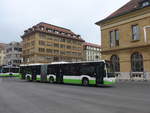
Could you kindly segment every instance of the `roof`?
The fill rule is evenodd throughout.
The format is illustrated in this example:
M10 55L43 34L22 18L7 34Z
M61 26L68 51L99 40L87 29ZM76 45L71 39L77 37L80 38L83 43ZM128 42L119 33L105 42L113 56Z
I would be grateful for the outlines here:
M7 45L8 44L2 43L0 43L0 48L4 49Z
M84 46L89 46L99 48L101 48L101 46L97 44L86 42L85 41Z
M22 37L23 38L28 35L32 33L36 32L36 31L45 33L58 36L60 37L69 38L81 41L85 42L84 41L80 36L81 35L76 34L70 30L68 29L57 26L42 22L41 22L31 28L28 29L24 31L24 33Z
M119 16L126 14L130 12L141 8L141 4L140 3L146 0L130 0L130 1L120 8L110 15L104 19L100 21L96 22L96 24L98 24L102 22L113 18ZM150 1L150 0L147 0L149 1Z
M69 29L68 29L61 27L50 24L42 22L41 22L35 26L45 26L47 28L54 29L52 30L60 31L65 33L69 33L75 35L75 33L74 33Z

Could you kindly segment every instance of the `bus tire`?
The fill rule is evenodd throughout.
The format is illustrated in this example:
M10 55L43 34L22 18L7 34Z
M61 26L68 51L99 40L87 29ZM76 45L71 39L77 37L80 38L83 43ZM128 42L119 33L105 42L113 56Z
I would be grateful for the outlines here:
M84 86L88 86L89 85L89 81L88 78L83 78L82 81L82 85Z
M30 77L28 75L27 77L27 81L31 81Z
M49 79L49 83L54 83L54 77L50 77Z

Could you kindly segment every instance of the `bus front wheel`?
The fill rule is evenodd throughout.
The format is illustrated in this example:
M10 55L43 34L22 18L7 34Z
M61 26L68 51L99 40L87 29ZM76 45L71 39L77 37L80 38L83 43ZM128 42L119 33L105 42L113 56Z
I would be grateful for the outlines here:
M83 86L88 86L89 85L89 81L88 78L83 78L82 83Z
M54 78L52 77L50 77L49 80L50 83L54 83Z

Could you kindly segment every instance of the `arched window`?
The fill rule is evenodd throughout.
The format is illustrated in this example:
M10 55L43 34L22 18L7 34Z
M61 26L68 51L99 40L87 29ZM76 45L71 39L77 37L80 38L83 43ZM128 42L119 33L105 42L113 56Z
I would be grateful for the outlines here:
M110 59L110 60L112 63L113 70L116 72L120 72L120 64L119 57L116 55L112 55Z
M143 64L143 57L140 53L136 52L137 53L133 53L131 56L131 68L133 72L143 72L144 71Z

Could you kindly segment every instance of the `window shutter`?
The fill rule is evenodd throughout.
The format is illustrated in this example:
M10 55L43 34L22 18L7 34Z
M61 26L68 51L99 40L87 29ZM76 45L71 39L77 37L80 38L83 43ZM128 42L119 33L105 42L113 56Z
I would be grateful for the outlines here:
M136 40L140 40L140 28L141 27L137 26L136 36Z

